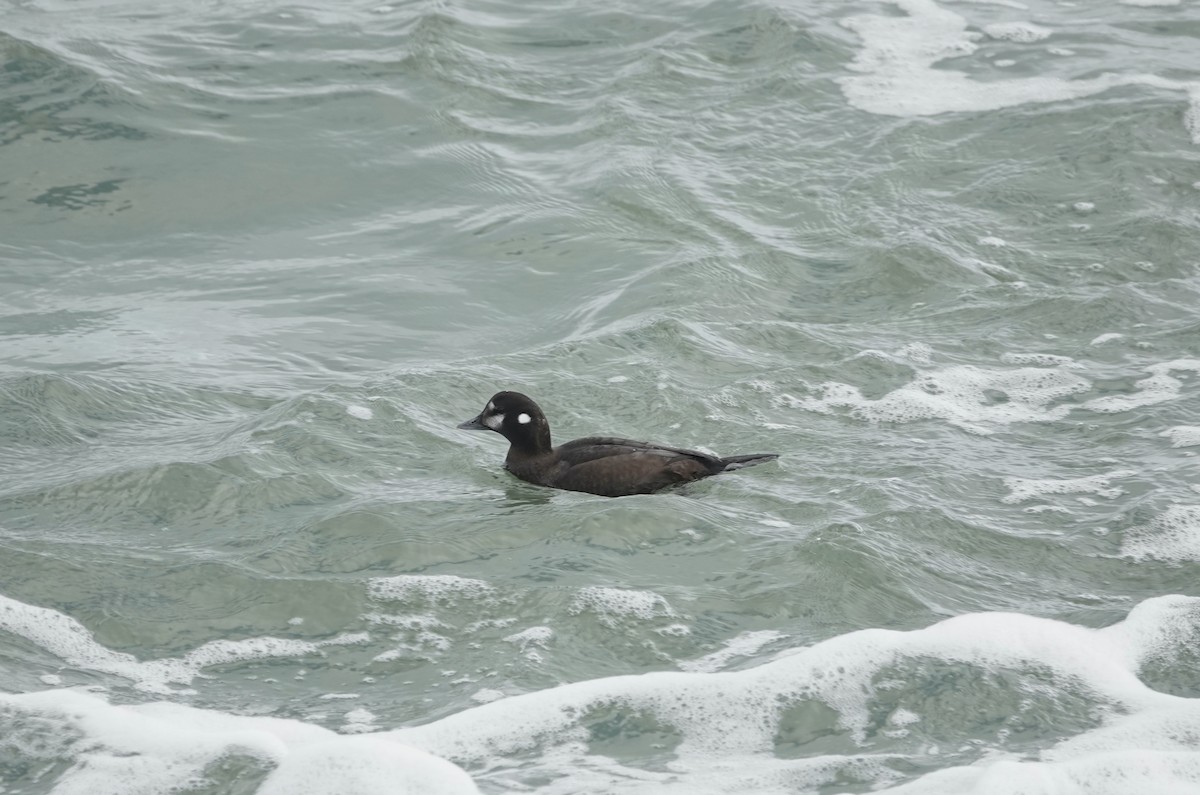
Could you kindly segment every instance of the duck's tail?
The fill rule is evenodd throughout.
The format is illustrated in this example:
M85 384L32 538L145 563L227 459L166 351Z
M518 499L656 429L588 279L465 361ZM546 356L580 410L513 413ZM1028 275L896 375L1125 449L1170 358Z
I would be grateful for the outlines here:
M720 471L729 471L738 469L777 459L779 454L750 454L746 455L731 456L719 459L722 466Z

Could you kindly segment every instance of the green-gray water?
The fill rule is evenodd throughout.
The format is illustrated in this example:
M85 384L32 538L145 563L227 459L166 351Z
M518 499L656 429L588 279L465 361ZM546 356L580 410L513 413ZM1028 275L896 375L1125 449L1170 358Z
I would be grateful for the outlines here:
M1199 793L1200 482L1200 5L1194 2L710 2L522 4L503 0L387 4L0 0L0 793L468 793L563 793ZM545 408L557 440L604 433L732 453L780 452L781 460L657 495L611 499L539 489L505 474L501 437L455 430L502 388L528 392Z

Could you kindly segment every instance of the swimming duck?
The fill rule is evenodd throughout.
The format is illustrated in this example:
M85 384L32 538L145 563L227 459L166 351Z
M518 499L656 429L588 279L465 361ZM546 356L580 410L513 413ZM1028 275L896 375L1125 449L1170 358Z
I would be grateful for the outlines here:
M502 390L492 397L479 415L456 426L461 429L496 431L511 443L504 467L519 479L538 485L611 497L650 493L724 472L776 459L778 454L756 454L720 457L697 451L611 437L586 437L552 447L548 421L537 403L522 393Z

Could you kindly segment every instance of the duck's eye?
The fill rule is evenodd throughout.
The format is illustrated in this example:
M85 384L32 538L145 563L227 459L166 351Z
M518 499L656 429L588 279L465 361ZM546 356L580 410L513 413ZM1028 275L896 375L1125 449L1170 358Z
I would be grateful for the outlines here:
M518 423L523 424L528 424L531 420L530 414L524 413L520 413L517 418Z
M502 413L495 413L487 416L482 420L483 424L493 430L498 430L503 424L505 415Z

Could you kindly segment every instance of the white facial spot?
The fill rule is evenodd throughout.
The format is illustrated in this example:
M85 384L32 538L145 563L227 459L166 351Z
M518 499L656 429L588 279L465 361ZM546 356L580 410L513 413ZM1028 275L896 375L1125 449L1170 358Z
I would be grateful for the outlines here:
M520 424L528 424L531 420L531 416L525 413L519 414L517 419Z
M493 430L498 430L503 425L504 419L504 414L500 413L487 415L482 421L484 425Z
M490 401L485 408L484 413L489 414L494 411L494 403Z

